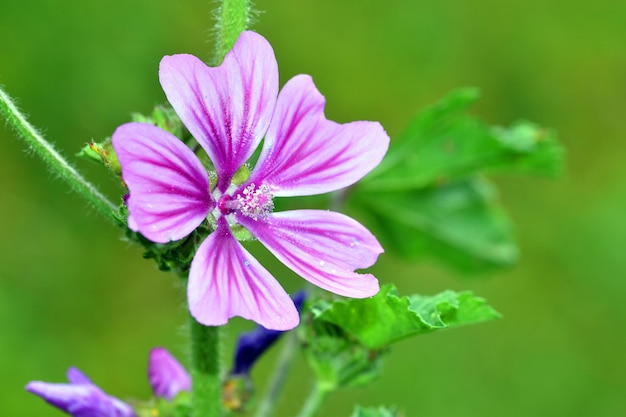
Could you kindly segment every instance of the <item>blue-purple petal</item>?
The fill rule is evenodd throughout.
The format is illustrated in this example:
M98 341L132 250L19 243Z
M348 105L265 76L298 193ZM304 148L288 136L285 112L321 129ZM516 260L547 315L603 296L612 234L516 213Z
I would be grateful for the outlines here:
M26 386L26 390L41 397L50 404L74 417L136 417L135 413L129 405L112 396L108 395L98 387L91 382L87 377L75 368L71 368L68 372L69 384L61 383L49 383L37 381L31 382Z

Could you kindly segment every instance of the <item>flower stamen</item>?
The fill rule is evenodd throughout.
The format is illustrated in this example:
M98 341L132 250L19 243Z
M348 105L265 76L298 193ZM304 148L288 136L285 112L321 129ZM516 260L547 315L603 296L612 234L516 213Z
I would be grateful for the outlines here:
M236 195L236 200L239 204L238 211L243 215L252 218L253 220L264 219L271 213L274 207L273 200L273 196L270 192L270 189L264 184L258 187L254 183L250 183L240 194Z

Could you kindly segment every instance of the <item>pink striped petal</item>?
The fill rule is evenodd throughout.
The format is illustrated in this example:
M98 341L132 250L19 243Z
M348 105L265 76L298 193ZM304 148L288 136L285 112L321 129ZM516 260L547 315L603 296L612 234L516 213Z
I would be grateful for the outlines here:
M232 235L225 218L221 217L218 221L218 228L199 246L191 265L188 286L188 300L191 313L199 323L212 326L224 325L230 317L239 316L254 321L267 329L278 330L287 330L299 325L299 315L290 297L272 276Z
M187 128L208 154L216 168L218 176L217 188L224 192L228 186L234 173L242 166L255 150L268 128L274 109L278 92L278 70L276 60L271 46L262 36L252 32L243 32L231 51L227 54L222 65L214 68L209 67L192 55L181 55L165 56L160 63L160 81L169 101Z
M337 294L355 298L369 297L377 293L379 289L378 280L372 274L357 274L353 270L368 267L374 264L378 256L383 250L377 240L368 230L355 220L340 213L318 210L298 210L270 214L264 221L258 221L242 216L238 217L239 222L247 228L284 264L310 282L322 288Z
M341 125L326 119L324 115L325 99L316 88L310 76L298 75L287 82L281 91L277 101L275 113L266 136L259 161L248 183L265 183L276 196L294 196L320 194L336 190L354 184L378 164L388 149L389 137L378 122L359 121Z
M119 127L113 134L112 142L122 168L122 177L128 187L130 193L127 203L129 211L128 226L154 242L165 243L185 237L201 224L215 204L210 194L208 176L205 169L194 153L175 136L152 125L143 123L129 123Z

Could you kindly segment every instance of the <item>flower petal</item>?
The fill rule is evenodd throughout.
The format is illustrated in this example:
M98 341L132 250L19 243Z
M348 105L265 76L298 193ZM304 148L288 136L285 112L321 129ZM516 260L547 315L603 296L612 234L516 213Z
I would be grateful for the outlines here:
M275 196L290 196L320 194L336 190L353 184L379 164L387 150L390 139L379 123L363 121L341 124L327 120L324 114L325 99L316 88L310 76L298 75L287 82L281 91L276 104L276 109L265 139L261 155L248 183L265 183Z
M191 387L191 380L189 375L179 362L164 348L153 348L150 353L148 371L149 381L155 396L164 398L171 401L180 391L190 391Z
M152 241L162 243L183 238L193 231L205 219L207 214L215 205L210 194L208 176L205 169L194 153L175 136L152 125L143 123L129 123L119 127L113 134L112 142L122 168L122 176L131 193L127 201L129 212L128 224L131 229L139 232Z
M233 175L253 153L266 131L273 113L278 92L278 68L272 48L264 38L256 33L247 31L242 33L232 49L219 67L211 68L192 55L182 55L165 56L160 63L160 81L169 101L187 128L208 154L216 168L218 176L218 187L223 193L229 185Z
M249 376L251 369L256 362L285 332L281 331L267 329L262 326L258 326L251 331L243 333L238 337L232 369L229 375L245 376ZM306 297L306 291L300 291L292 297L296 309L300 312Z
M70 367L67 373L67 377L68 381L72 384L94 385L92 381L83 373L78 369L74 367Z
M307 280L320 287L337 294L357 298L369 297L377 293L379 288L377 279L372 274L356 274L354 270L371 266L383 250L374 236L363 226L353 219L340 213L318 210L298 210L270 214L264 221L258 221L242 216L238 217L238 221L256 236L280 261Z
M295 327L299 322L299 316L294 304L281 286L271 275L233 236L224 217L218 219L218 228L198 248L191 265L188 286L188 300L191 313L199 323L212 326L223 325L233 316L240 316L253 321L269 329L278 330L287 330Z
M136 415L131 407L127 404L113 397L106 394L98 387L90 383L78 383L74 384L50 383L35 381L29 383L26 387L27 391L39 396L52 405L75 417L92 417L96 416L127 417L136 417Z

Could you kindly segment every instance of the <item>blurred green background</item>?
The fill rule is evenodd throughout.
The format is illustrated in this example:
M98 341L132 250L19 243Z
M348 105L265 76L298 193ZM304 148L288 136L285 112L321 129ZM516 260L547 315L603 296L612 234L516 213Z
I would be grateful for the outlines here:
M367 388L342 391L330 398L322 415L348 416L356 402L364 405L395 404L409 416L432 417L463 416L626 416L625 339L626 244L626 128L626 2L611 0L576 2L562 0L505 2L490 0L399 1L357 0L277 1L258 0L258 23L253 27L271 41L278 59L282 83L297 73L310 73L327 99L327 116L338 121L380 120L392 137L399 133L414 112L459 86L478 86L484 95L472 112L489 123L507 125L521 117L556 129L567 149L567 173L560 181L522 177L497 177L503 200L515 222L523 259L516 268L488 277L465 279L432 262L411 266L385 253L374 270L383 282L396 282L402 293L434 293L444 289L472 289L504 314L504 320L407 340L396 345L379 380ZM31 157L9 131L0 126L0 183L2 188L0 258L0 409L6 417L62 415L22 389L29 380L62 381L70 364L80 368L109 393L124 398L148 398L149 392L145 369L149 348L164 345L186 362L184 296L174 277L158 272L150 261L142 261L140 249L121 240L121 233L98 216ZM187 52L208 59L211 55L212 2L198 1L111 0L107 1L1 1L0 7L0 81L46 136L114 199L121 189L101 168L71 156L89 140L106 137L134 111L146 112L165 99L157 79L158 62L164 54ZM311 385L310 374L299 360L278 415L294 415ZM228 360L236 333L252 324L235 319L227 332L224 355ZM261 386L278 353L275 348L252 374ZM293 291L301 282L290 278L286 285Z

